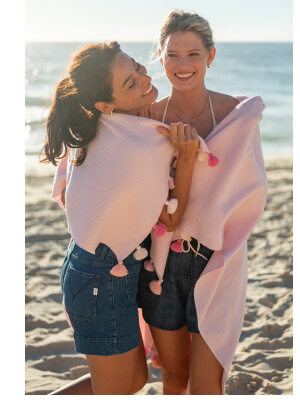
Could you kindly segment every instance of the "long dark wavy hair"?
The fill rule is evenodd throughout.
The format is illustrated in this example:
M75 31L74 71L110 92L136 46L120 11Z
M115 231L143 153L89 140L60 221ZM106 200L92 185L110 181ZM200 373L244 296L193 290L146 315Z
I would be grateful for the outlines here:
M113 101L113 94L111 70L111 64L117 54L120 50L120 46L116 41L109 44L104 43L93 45L87 45L79 49L75 54L67 72L67 77L61 80L56 87L54 97L46 123L47 132L44 145L40 154L40 162L45 163L51 163L56 166L59 159L65 158L67 151L67 147L74 148L81 148L81 153L78 159L74 163L78 165L82 164L86 156L86 147L91 140L95 137L97 121L100 116L101 112L95 108L94 104L100 101L109 103Z

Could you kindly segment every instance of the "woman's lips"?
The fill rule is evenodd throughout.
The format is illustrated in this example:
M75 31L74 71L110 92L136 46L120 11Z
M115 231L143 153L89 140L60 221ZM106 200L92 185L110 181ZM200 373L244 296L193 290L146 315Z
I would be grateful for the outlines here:
M192 73L176 73L174 74L176 77L177 78L181 81L186 81L190 79L194 76L195 72L190 72Z
M150 84L149 88L147 90L142 96L147 96L151 95L155 87L154 88L152 84Z

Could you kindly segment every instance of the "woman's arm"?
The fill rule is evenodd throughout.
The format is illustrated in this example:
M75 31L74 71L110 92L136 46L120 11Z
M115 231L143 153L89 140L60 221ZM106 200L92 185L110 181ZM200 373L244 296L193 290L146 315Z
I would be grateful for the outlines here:
M183 123L178 123L176 124L171 124L170 130L164 127L159 127L158 131L170 137L170 141L179 152L174 181L175 187L170 192L170 198L174 198L178 200L178 205L176 211L172 214L168 214L166 205L164 206L158 221L167 227L167 231L175 231L181 220L185 210L188 199L194 166L199 148L199 141L196 130L188 125L184 125Z

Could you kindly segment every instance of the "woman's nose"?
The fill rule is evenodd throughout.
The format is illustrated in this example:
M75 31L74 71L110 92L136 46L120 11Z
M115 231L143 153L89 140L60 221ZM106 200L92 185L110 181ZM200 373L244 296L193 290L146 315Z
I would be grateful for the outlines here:
M151 77L147 75L143 75L142 78L142 85L145 86L145 85L149 85L149 84L151 81Z
M184 57L179 57L178 60L178 66L182 67L186 65L187 63L187 59Z
M151 77L147 75L145 76L148 82L151 82Z

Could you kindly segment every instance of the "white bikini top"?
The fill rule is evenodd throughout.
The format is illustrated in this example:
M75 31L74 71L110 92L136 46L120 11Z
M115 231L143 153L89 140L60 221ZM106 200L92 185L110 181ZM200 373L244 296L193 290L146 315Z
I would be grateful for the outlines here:
M211 113L213 121L213 128L214 130L217 125L215 118L212 104L210 94L208 94L209 101ZM166 122L165 121L165 119L169 103L170 97L169 97L164 111L163 116L162 123Z

